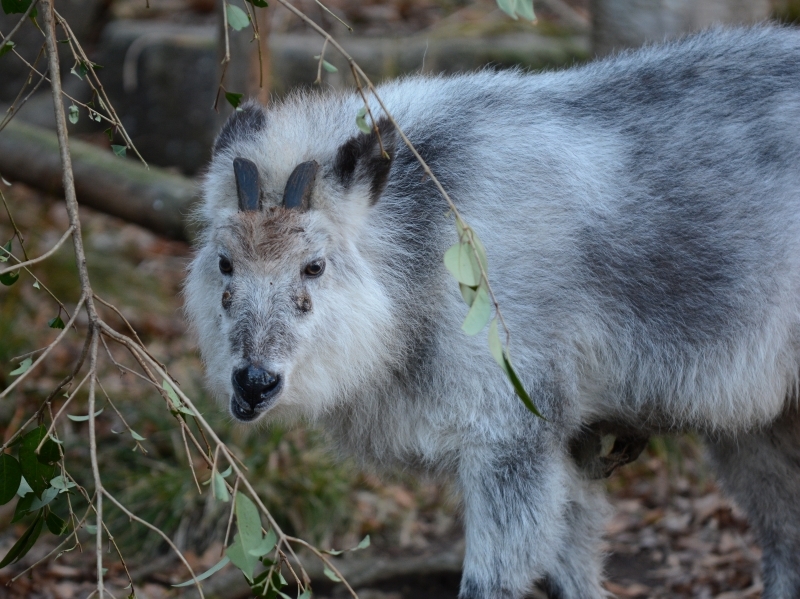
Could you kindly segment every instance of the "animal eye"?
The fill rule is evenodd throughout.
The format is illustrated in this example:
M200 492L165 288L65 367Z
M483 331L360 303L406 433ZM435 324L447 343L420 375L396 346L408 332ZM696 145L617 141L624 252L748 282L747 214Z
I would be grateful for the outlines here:
M325 260L317 260L307 264L304 270L304 274L309 277L317 277L321 275L324 271L325 267Z
M229 259L223 256L219 256L219 268L222 273L227 275L232 273L233 269L232 264Z

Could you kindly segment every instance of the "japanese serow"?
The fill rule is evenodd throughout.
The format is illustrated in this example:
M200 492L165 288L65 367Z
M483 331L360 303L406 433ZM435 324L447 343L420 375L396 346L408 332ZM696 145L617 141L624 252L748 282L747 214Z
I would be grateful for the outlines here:
M251 103L233 114L216 139L199 214L205 228L186 283L187 311L197 333L211 388L239 422L306 419L328 432L343 450L379 466L406 465L450 476L461 491L467 545L460 594L461 599L520 599L538 582L553 599L604 598L600 537L608 507L596 479L637 454L648 435L693 430L703 435L721 484L746 512L763 548L764 599L800 599L800 173L800 32L781 28L714 30L556 73L484 72L448 77L410 77L378 87L379 96L488 249L488 275L511 333L509 356L546 420L529 413L488 350L485 334L467 337L460 328L467 311L456 283L443 264L443 253L459 239L447 204L374 99L369 101L380 132L361 133L354 122L363 100L355 93L300 93L267 108ZM602 455L600 437L614 434L612 453Z

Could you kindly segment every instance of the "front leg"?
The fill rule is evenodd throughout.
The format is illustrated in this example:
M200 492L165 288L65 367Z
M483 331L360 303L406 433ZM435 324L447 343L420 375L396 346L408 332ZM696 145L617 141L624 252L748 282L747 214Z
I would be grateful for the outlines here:
M561 599L594 599L605 596L600 583L600 559L598 543L600 520L605 512L602 499L586 487L587 482L578 474L563 445L540 429L532 435L499 444L468 448L462 456L459 469L459 481L463 492L466 541L466 552L459 599L523 599L537 580L546 578L551 596Z

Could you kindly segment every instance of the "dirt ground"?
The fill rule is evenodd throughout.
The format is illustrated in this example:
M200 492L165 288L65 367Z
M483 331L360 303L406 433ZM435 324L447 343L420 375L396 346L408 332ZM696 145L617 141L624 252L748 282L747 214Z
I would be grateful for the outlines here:
M607 589L619 598L684 598L753 599L760 597L759 549L742 513L721 496L703 462L701 444L692 438L655 440L638 461L616 472L606 483L614 513L607 524ZM337 506L322 504L323 519L334 507L351 515L346 524L321 539L322 547L352 547L365 532L373 536L373 544L358 557L391 562L422 556L422 562L452 555L451 566L424 575L411 572L358 588L361 599L455 599L459 580L457 556L463 545L457 504L445 486L401 476L387 481L366 473L347 479ZM109 283L121 275L120 289L109 289L157 354L172 359L186 378L199 380L199 364L190 341L184 335L178 292L189 250L185 245L165 242L146 232L84 209L87 246L111 260L111 271L100 271ZM94 556L88 533L81 532L83 546L42 564L12 583L11 579L44 555L56 538L47 533L24 560L0 570L0 599L68 599L88 597L93 590ZM24 288L0 288L1 318L18 320L23 330L11 329L3 343L3 377L13 367L8 361L18 349L12 343L24 344L29 329L44 326L54 307L28 282ZM48 248L64 225L62 204L19 185L4 189L20 226L34 229L29 252ZM127 556L127 564L134 576L136 598L157 599L176 596L170 585L187 578L184 569L159 546ZM68 363L68 351L32 386L0 406L0 436L6 437L19 423L19 418L58 377L58 362ZM13 503L0 508L0 556L4 555L25 528L9 524ZM129 595L121 565L112 553L107 553L107 579L117 598ZM219 559L219 540L187 556L199 568L209 567ZM320 585L316 597L345 597L340 586ZM58 281L56 272L48 272L45 281L69 294L68 284ZM6 220L0 219L0 234L10 236ZM111 389L121 393L129 383L121 383ZM156 438L156 431L141 429L145 436ZM192 487L188 468L182 473ZM292 469L302 468L302 462L294 461Z

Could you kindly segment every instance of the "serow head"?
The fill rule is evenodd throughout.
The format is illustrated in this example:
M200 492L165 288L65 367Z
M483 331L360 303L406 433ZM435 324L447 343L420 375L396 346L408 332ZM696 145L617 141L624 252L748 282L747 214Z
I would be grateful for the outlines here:
M255 160L234 154L235 140L217 146L208 177L205 207L210 227L190 268L186 286L187 312L198 336L211 387L226 401L234 419L251 423L268 411L281 415L314 416L349 394L385 354L392 318L386 287L376 277L374 235L365 235L377 201L385 191L394 151L394 135L386 122L379 143L375 134L355 136L343 143L336 153L294 163L267 165L263 155L254 154Z

